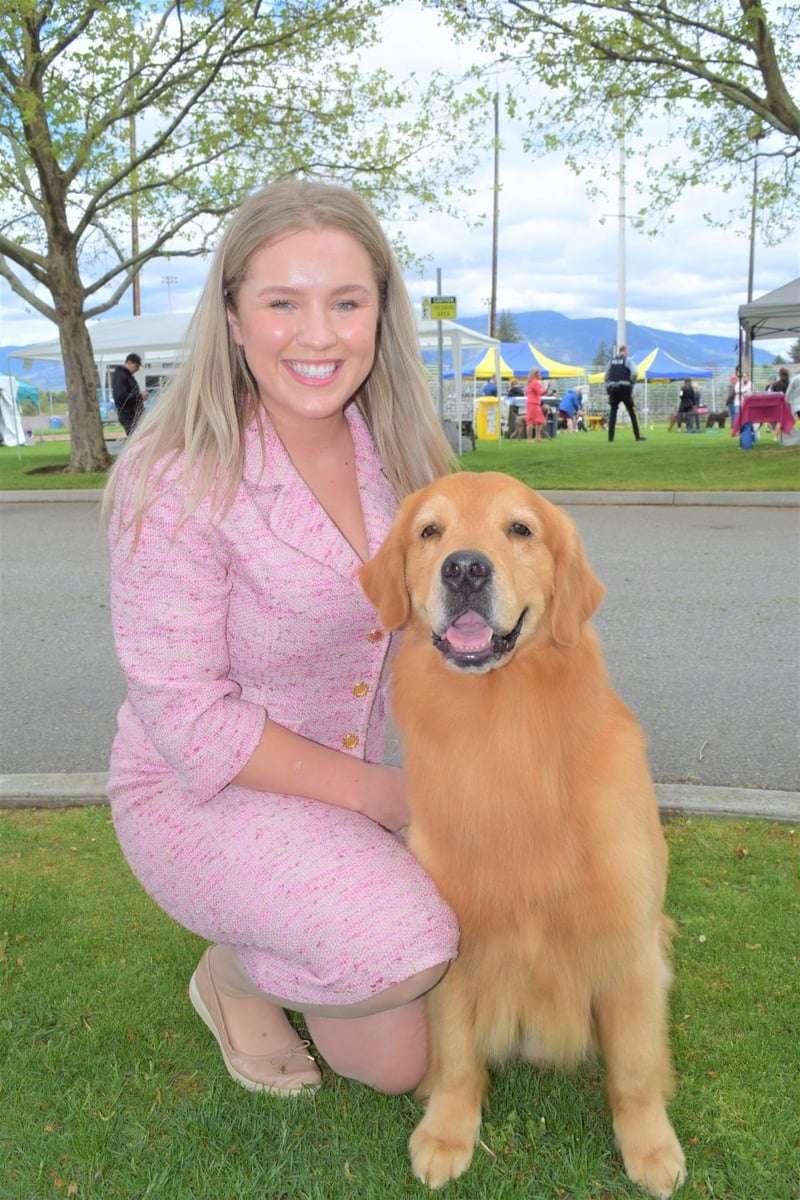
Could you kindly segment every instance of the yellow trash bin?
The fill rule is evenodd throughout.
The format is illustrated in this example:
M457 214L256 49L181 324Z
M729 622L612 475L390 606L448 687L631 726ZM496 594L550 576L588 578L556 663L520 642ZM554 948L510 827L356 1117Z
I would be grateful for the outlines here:
M478 438L484 440L500 440L500 425L499 406L497 397L488 397L479 397L477 402L478 406L476 417L476 433Z

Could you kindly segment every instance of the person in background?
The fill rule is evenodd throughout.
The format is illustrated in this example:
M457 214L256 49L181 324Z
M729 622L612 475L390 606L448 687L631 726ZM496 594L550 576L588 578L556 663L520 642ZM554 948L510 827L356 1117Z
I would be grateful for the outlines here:
M458 947L457 921L401 837L409 817L403 770L386 762L389 666L393 640L359 586L358 569L383 543L401 498L453 468L453 461L421 366L415 320L401 272L375 215L355 192L333 185L283 180L251 194L229 223L210 267L179 372L142 421L111 475L108 491L113 636L128 688L111 754L108 791L119 844L140 884L172 919L209 943L189 982L190 1001L217 1041L228 1072L243 1088L286 1096L319 1086L321 1071L284 1010L299 1012L318 1052L333 1071L391 1094L417 1087L429 1061L424 994L441 978Z
M786 400L793 414L796 418L800 419L800 369L791 376L785 395Z
M633 393L635 378L635 370L634 365L628 355L628 346L622 345L617 353L610 361L605 374L606 389L609 400L608 441L613 443L619 405L623 404L627 410L630 418L634 437L637 442L647 440L640 431Z
M726 400L726 404L732 424L740 409L744 397L753 393L748 372L744 371L740 372L738 366L730 379Z
M559 415L566 420L568 431L574 432L577 431L577 427L579 415L582 415L582 397L578 390L570 386L564 394L559 403Z
M520 414L520 404L517 402L525 396L524 390L516 378L512 378L507 395L507 437L514 439L525 436L525 416Z
M679 396L678 408L674 418L670 423L668 430L672 428L673 421L677 422L678 430L684 422L689 433L692 429L699 431L700 425L699 416L696 411L699 401L699 395L690 378L685 378Z
M529 374L526 389L526 427L528 440L543 441L543 432L546 420L542 400L545 390L545 386L541 378L541 374L539 368L533 368Z
M131 352L126 358L125 363L115 368L112 377L112 394L118 417L126 435L130 436L143 415L145 410L145 401L148 397L148 391L141 391L135 376L141 366L141 357L136 353Z
M492 377L493 378L488 379L481 390L480 395L488 397L493 396L497 397L497 384L496 379Z
M787 366L780 366L777 378L773 380L767 390L786 394L789 388L790 378Z

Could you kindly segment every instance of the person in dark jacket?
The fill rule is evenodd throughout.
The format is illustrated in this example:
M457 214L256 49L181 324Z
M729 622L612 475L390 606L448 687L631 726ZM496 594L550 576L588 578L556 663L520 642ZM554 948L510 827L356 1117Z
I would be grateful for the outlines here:
M135 378L135 374L141 366L141 357L136 353L129 353L124 364L115 368L112 378L112 393L119 420L129 437L144 412L144 402L149 394L146 390L142 392Z
M619 403L623 403L629 414L634 435L636 441L643 441L647 439L640 432L633 396L635 377L634 366L628 355L627 345L621 345L618 353L612 358L608 366L605 377L610 408L608 426L608 441L613 443Z
M688 433L692 430L699 431L700 427L700 420L696 410L699 403L699 395L690 378L686 378L680 392L678 409L674 419L680 432L681 425L685 423ZM670 429L674 422L670 422Z

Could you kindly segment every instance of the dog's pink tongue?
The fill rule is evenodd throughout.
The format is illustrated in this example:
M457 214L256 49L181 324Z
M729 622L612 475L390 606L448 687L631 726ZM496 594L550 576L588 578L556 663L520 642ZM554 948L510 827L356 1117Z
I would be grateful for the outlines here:
M454 650L461 653L476 652L484 649L490 644L492 637L491 627L476 613L470 610L462 615L450 626L445 635L447 640Z

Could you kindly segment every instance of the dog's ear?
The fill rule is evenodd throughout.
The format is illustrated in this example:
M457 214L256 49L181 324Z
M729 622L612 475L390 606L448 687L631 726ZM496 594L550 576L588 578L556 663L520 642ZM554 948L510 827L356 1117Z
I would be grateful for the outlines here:
M556 520L552 523L554 536L550 544L555 560L555 580L551 608L551 624L554 640L559 644L568 648L574 647L580 639L582 625L597 609L605 593L605 588L590 567L580 536L573 522L556 509Z
M367 598L378 611L383 627L389 631L398 629L404 625L410 613L410 599L405 581L405 538L400 521L396 519L387 537L375 556L358 570L360 583Z

